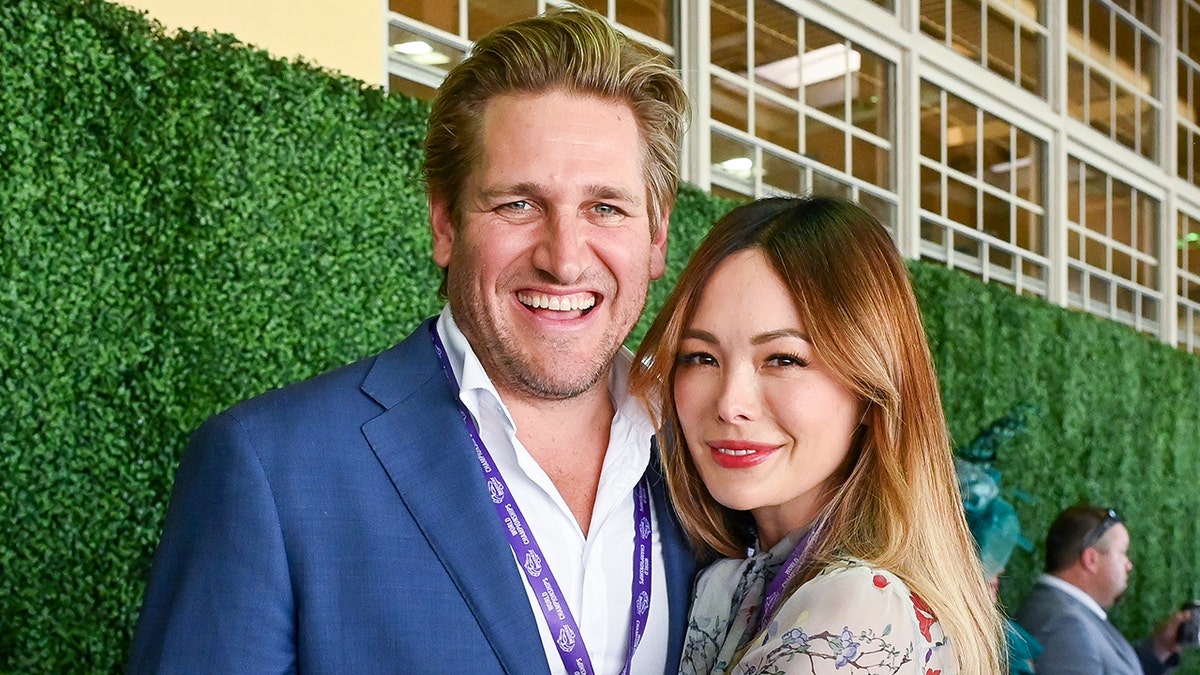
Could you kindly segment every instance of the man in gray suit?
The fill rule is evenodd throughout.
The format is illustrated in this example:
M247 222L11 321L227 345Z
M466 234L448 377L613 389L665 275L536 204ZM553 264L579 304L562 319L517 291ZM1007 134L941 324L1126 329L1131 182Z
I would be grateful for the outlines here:
M1179 664L1178 628L1190 615L1189 611L1181 611L1168 618L1153 635L1134 646L1108 621L1106 612L1124 593L1132 564L1127 556L1130 540L1128 532L1115 510L1079 503L1063 511L1051 526L1046 539L1046 570L1025 600L1016 617L1017 622L1039 640L1045 649L1035 661L1037 675L1157 675L1168 672Z

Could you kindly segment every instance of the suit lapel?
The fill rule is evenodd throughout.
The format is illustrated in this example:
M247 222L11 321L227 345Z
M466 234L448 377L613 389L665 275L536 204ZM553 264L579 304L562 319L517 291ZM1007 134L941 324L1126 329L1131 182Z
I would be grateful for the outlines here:
M1124 667L1119 672L1142 673L1142 667L1135 651L1130 643L1110 621L1098 615L1089 607L1061 589L1047 585L1043 585L1055 595L1059 596L1059 603L1074 606L1079 614L1088 618L1094 627L1095 632L1100 634L1111 650L1113 656L1124 663Z
M692 593L692 584L697 565L674 511L667 498L665 478L662 472L659 450L656 443L652 446L651 459L647 471L661 539L668 596L670 625L666 672L673 673L677 670L681 657Z
M1142 668L1136 652L1130 643L1110 621L1097 618L1103 626L1104 635L1114 651L1125 663L1127 672L1136 673L1142 672Z
M429 544L446 569L507 672L526 673L534 669L549 673L542 658L530 658L543 653L540 637L518 570L511 564L496 564L511 559L511 549L503 534L484 485L470 439L454 402L454 396L431 347L427 321L401 344L381 355L363 383L363 390L388 410L362 427L364 435Z

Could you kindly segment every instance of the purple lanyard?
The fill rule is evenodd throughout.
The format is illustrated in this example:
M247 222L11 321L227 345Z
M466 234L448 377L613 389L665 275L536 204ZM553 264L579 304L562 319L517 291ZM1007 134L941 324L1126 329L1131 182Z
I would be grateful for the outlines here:
M807 550L814 534L821 523L814 523L795 546L783 565L770 582L763 602L762 611L755 625L755 633L760 632L766 624L774 615L784 597L785 590L789 588L791 583L800 572L807 560Z
M557 646L559 655L567 672L573 675L590 675L595 673L579 627L564 599L560 588L534 536L483 441L472 417L460 398L456 397L459 411L474 445L488 490L511 547L530 587L539 599L539 605ZM644 477L635 487L634 542L629 645L622 675L630 673L633 656L643 634L650 605L652 560L652 532L648 486ZM436 327L436 322L430 322L430 328L433 344L447 378L455 390L459 387Z

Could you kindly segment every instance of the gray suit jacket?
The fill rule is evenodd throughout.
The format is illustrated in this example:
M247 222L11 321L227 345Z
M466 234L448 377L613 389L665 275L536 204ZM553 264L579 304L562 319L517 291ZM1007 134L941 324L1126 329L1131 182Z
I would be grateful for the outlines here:
M1148 640L1141 642L1136 648L1108 621L1101 618L1089 608L1067 593L1044 583L1038 583L1026 597L1015 620L1036 638L1045 649L1035 660L1035 672L1040 675L1161 675L1171 668L1157 659Z

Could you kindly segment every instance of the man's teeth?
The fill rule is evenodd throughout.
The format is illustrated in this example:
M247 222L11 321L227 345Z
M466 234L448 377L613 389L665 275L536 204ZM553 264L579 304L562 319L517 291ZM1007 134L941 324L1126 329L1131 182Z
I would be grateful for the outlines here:
M723 454L734 456L744 456L756 453L758 451L747 449L743 450L739 450L723 448L717 448L717 451Z
M521 293L517 296L521 303L534 309L547 309L555 311L581 311L589 309L595 305L595 296L591 294L575 294L566 296Z

